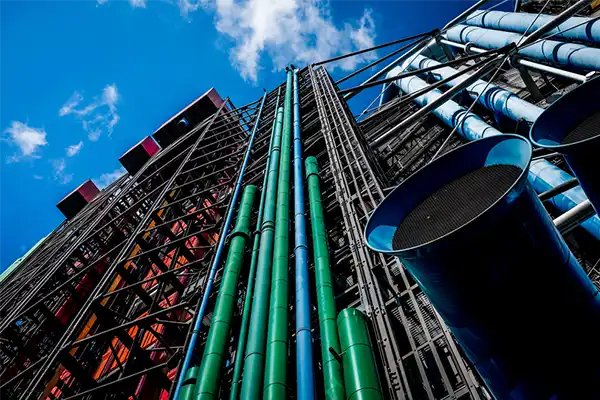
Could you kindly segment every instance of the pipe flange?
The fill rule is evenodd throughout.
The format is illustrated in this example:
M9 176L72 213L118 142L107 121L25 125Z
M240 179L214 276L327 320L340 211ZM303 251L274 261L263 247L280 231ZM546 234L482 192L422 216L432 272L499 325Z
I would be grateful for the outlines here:
M467 44L466 42L464 49L465 53L470 54L477 54L471 49L474 47L476 47L474 43L470 42L468 42Z

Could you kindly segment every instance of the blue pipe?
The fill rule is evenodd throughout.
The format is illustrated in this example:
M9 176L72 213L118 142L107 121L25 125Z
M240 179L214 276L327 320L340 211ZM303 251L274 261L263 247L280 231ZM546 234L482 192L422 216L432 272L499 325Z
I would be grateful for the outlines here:
M600 131L599 127L600 95L600 80L597 76L567 93L550 105L531 128L530 138L533 143L543 148L561 153L597 212L600 211L600 174L598 174L598 154L600 150ZM578 132L585 132L590 135L579 136Z
M534 160L531 164L529 172L529 181L537 193L542 193L567 181L573 179L571 175L544 159ZM557 209L564 212L574 207L587 199L586 195L580 185L548 200ZM600 240L600 220L597 214L581 224L584 229L597 239Z
M480 138L494 135L503 134L486 123L479 117L471 112L467 114L467 110L453 101L447 101L431 112L439 118L450 127L454 127L459 122L457 132L468 140L476 140ZM396 85L404 92L409 94L428 87L429 85L420 78L414 76L395 81ZM417 97L414 101L422 107L437 99L442 95L441 91L434 89L421 96ZM401 69L401 67L395 67L389 74L389 76L395 76Z
M297 384L297 400L313 400L315 394L312 349L310 290L308 263L308 255L305 214L304 182L303 175L300 104L297 77L297 70L293 74L294 114L293 120L294 128L294 203L295 225L295 265L296 277L295 281L296 291L296 342Z
M210 269L200 308L194 317L195 318L193 331L187 348L185 357L177 382L173 398L177 400L186 375L186 372L190 365L203 317L207 307L217 269L220 264L225 245L225 240L230 227L234 212L241 189L245 170L249 161L251 152L267 94L265 90L260 106L241 168L239 174L229 208L228 209L222 233L221 233L213 262Z
M536 106L519 98L516 94L480 79L465 89L471 97L476 98L479 96L478 102L484 107L497 114L501 114L515 121L523 120L532 123L541 115L544 109ZM410 67L414 69L418 69L440 65L440 63L432 59L419 55L411 62ZM443 67L427 73L438 80L445 79L459 72L457 69L450 67ZM459 84L471 76L466 73L448 83L448 86L454 86Z
M496 399L509 400L554 399L598 399L600 395L600 348L591 345L600 330L600 293L571 252L527 180L527 171L532 155L531 145L527 139L516 135L502 135L490 137L467 144L444 155L421 169L392 191L371 215L365 230L366 243L373 250L398 257L417 282L446 323ZM441 204L447 210L447 198L443 199L445 185L477 170L495 165L512 166L513 175L488 205L470 215L459 216L467 205L465 200L453 199L461 210L441 211ZM436 217L428 221L427 214L413 213L424 203ZM437 227L430 236L413 235L414 229ZM480 182L470 195L477 197L489 186ZM432 211L432 202L437 202L436 211Z
M499 30L522 33L526 32L531 33L538 29L550 21L555 18L555 16L543 14L518 13L489 10L478 10L470 15L464 22L467 25ZM547 35L555 35L554 38L566 40L566 41L573 40L584 41L592 43L600 43L600 21L587 17L571 17L554 29L547 33Z
M494 86L488 97L481 102L482 105L491 110L505 113L510 107L511 112L504 114L520 119L530 118L541 113L543 109L522 100L517 101L512 93ZM545 160L533 161L529 174L529 179L537 193L541 193L573 178L573 177L556 166ZM474 118L466 129L457 129L459 134L468 140L476 140L485 137L503 133L488 125L476 115L472 114ZM566 212L578 204L587 199L581 188L578 187L559 194L550 200L555 207L562 212ZM448 101L432 112L447 125L453 127L459 119L455 116L466 111L453 101ZM409 94L427 86L423 80L414 77L394 81L402 91ZM596 215L582 223L582 227L600 241L600 218ZM422 106L440 96L441 92L437 90L433 90L414 100ZM485 81L478 81L468 88L468 93L475 98L485 86L480 83ZM442 73L450 75L458 71L449 68L453 71L445 71L450 67L442 68ZM503 104L492 100L504 100L511 103ZM451 85L459 82L455 80L450 82ZM388 74L393 77L394 69ZM471 116L464 121L465 126ZM486 92L480 97L485 97Z
M523 56L529 58L573 68L587 70L600 70L600 49L588 47L583 45L550 40L542 40L534 44L525 47L519 50L518 54ZM486 49L495 49L500 48L511 43L517 43L520 41L522 34L494 30L464 25L457 25L449 30L446 34L447 39L457 42L464 43L472 43L479 47Z

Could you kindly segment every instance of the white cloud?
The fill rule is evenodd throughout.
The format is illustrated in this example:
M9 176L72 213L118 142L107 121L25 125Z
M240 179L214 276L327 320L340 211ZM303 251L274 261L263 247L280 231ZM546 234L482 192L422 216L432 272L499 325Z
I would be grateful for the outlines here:
M11 144L19 147L20 154L15 154L12 156L8 157L7 162L16 162L27 159L39 158L38 151L41 147L48 145L46 138L47 134L43 128L34 128L29 126L25 123L17 121L12 121L11 126L4 131L5 134L3 139Z
M73 179L73 174L66 174L66 162L64 158L59 159L51 160L50 161L53 171L53 179L57 181L61 184L67 184Z
M145 8L146 6L146 0L129 0L130 5L135 8Z
M43 176L35 174L34 173L33 178L36 180L43 180Z
M186 17L192 12L196 11L201 5L201 0L176 0L176 2L180 10L182 16ZM206 0L203 1L206 3Z
M59 109L59 116L73 115L81 122L84 129L88 134L88 138L92 141L97 141L105 129L111 136L119 120L119 116L117 110L117 106L120 96L116 84L112 83L104 87L100 96L96 96L88 105L82 107L83 97L78 91L75 91L63 106Z
M270 57L276 69L280 69L291 63L307 64L374 45L375 33L375 25L370 10L365 10L357 24L345 23L340 27L336 26L330 13L329 3L322 0L217 0L214 6L216 29L234 41L230 54L231 61L245 79L256 81L265 53ZM355 69L358 64L376 58L376 54L371 52L343 60L329 67L347 70Z
M75 112L74 108L79 105L83 98L81 94L79 92L75 91L67 101L61 108L59 111L59 116L63 116Z
M122 166L112 172L103 174L98 178L93 179L94 182L99 189L102 189L109 185L116 180L122 176L127 172Z
M83 141L81 141L76 144L71 145L66 148L65 150L68 157L72 157L78 154L81 150L84 144Z

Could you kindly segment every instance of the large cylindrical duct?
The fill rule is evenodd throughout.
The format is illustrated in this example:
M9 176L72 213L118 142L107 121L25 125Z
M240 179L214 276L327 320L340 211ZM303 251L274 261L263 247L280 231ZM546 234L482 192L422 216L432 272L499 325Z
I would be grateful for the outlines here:
M486 108L497 114L500 114L516 121L523 120L532 124L540 116L544 109L519 98L516 94L480 79L466 88L466 92L473 98L478 98L478 102ZM441 63L423 56L419 55L414 58L410 64L410 68L417 69L437 66ZM454 75L460 71L451 67L443 67L427 73L438 80L446 79ZM470 74L463 74L463 75L448 82L448 86L454 86L459 84L470 77Z
M586 70L600 70L600 49L573 43L568 43L548 39L542 40L519 50L517 53L525 57L568 67ZM519 43L523 34L495 30L463 25L457 25L449 30L446 34L447 39L457 42L464 43L472 43L478 47L486 49L497 49L512 43Z
M499 30L522 33L526 32L531 33L540 28L556 17L552 15L527 13L519 13L490 10L478 10L471 14L464 22L467 25ZM585 17L571 17L554 29L547 33L558 39L584 41L595 43L600 43L600 22L596 19Z
M311 314L309 269L308 264L308 251L305 212L304 181L302 161L303 155L302 146L300 104L297 70L293 73L293 149L294 157L293 161L294 169L294 213L295 241L294 256L295 260L296 326L296 358L297 400L311 400L315 398L314 375L314 367L312 349Z
M452 101L448 101L432 111L433 114L453 127L458 124L457 132L462 136L469 140L475 140L483 137L501 134L502 133L486 123L479 117L473 113L468 113L465 108ZM409 94L428 87L428 84L420 78L413 76L414 77L403 78L395 82L402 91ZM414 101L422 107L437 99L442 95L441 91L434 89L421 96L417 97Z
M321 347L322 365L325 399L330 400L340 400L345 399L342 366L340 362L335 358L330 349L341 354L340 343L336 323L337 316L334 289L334 283L331 268L328 244L328 234L326 229L324 208L322 203L319 170L316 158L311 156L306 159L305 163L310 209L313 242L315 278Z
M267 183L265 190L266 194L257 265L257 270L251 308L250 326L248 332L247 346L245 355L240 399L247 400L259 399L262 388L265 360L266 333L270 298L270 287L274 239L277 186L280 158L280 152L283 117L283 107L278 107L273 143L269 164Z
M219 391L219 382L229 340L230 327L237 300L238 282L243 264L246 246L250 241L250 231L252 210L257 190L256 186L249 185L245 187L240 204L239 211L235 227L231 235L229 250L226 262L223 268L223 273L220 290L219 290L204 351L195 386L195 399L217 399ZM180 396L180 400L186 398Z
M482 93L488 97L489 101L479 101L482 105L489 109L493 109L519 119L531 118L540 113L544 110L521 100L517 100L507 92L497 87L495 91ZM529 175L530 180L536 192L542 193L573 178L558 167L544 159L540 159L533 162ZM467 140L475 140L487 136L501 134L498 130L494 129L474 114L469 114L476 118L477 123L460 126L457 132ZM566 212L586 199L580 187L556 195L551 201L559 211ZM432 112L443 122L452 128L460 120L455 116L464 114L467 110L450 100ZM427 83L416 77L398 79L395 84L407 94L411 94L422 88L427 87ZM582 223L582 227L600 241L600 219L597 215ZM415 99L416 103L422 106L440 96L441 92L437 90L433 90ZM473 97L477 97L483 90L485 86L477 82L469 88L477 91L466 91ZM387 75L397 74L395 68ZM502 100L507 102L511 100L510 104L502 104ZM455 80L448 82L455 84ZM510 112L506 111L510 108Z
M377 372L373 350L369 335L366 318L362 312L353 308L346 308L339 313L337 320L337 325L339 332L342 355L345 386L346 386L346 399L351 400L383 400L384 398Z
M288 69L284 105L283 132L281 143L280 168L278 177L275 228L275 239L272 262L272 271L270 305L267 329L267 337L263 394L263 400L287 398L288 331L289 293L289 236L290 220L289 216L290 204L290 175L293 115L292 110L292 96L293 72Z
M532 152L528 140L516 135L501 135L487 138L462 146L427 165L392 191L373 213L365 229L366 242L372 250L399 257L439 312L497 399L592 399L600 397L600 348L593 346L600 328L600 295L570 251L526 179Z
M241 384L241 378L244 356L245 352L250 321L252 298L254 291L255 280L258 263L259 248L261 236L261 230L264 211L266 204L267 187L270 168L271 158L273 151L275 139L275 134L278 118L274 117L272 128L270 142L265 165L261 194L256 221L256 228L254 234L254 240L249 270L241 322L238 337L238 342L235 355L234 367L230 392L230 400L238 400ZM281 88L279 88L274 106L275 115L279 115L278 108Z
M597 212L600 212L600 169L598 157L600 152L600 78L595 78L585 83L563 96L546 109L532 127L530 134L531 140L538 146L562 153L571 169L578 179L587 196Z

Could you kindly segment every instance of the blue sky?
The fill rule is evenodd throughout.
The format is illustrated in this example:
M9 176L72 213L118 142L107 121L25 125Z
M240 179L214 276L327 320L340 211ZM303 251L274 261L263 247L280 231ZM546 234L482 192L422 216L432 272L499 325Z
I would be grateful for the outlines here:
M0 1L0 133L0 270L5 268L63 220L55 203L89 177L102 186L122 174L117 157L213 85L223 97L230 96L235 104L242 105L259 97L262 88L271 89L283 80L282 66L291 62L301 67L310 62L439 27L470 5L471 1L382 1L378 2L285 0L150 1L138 0L83 1ZM341 63L331 74L339 78L373 57L368 55ZM374 89L351 103L355 108L367 104L378 89ZM360 83L362 76L346 84Z

